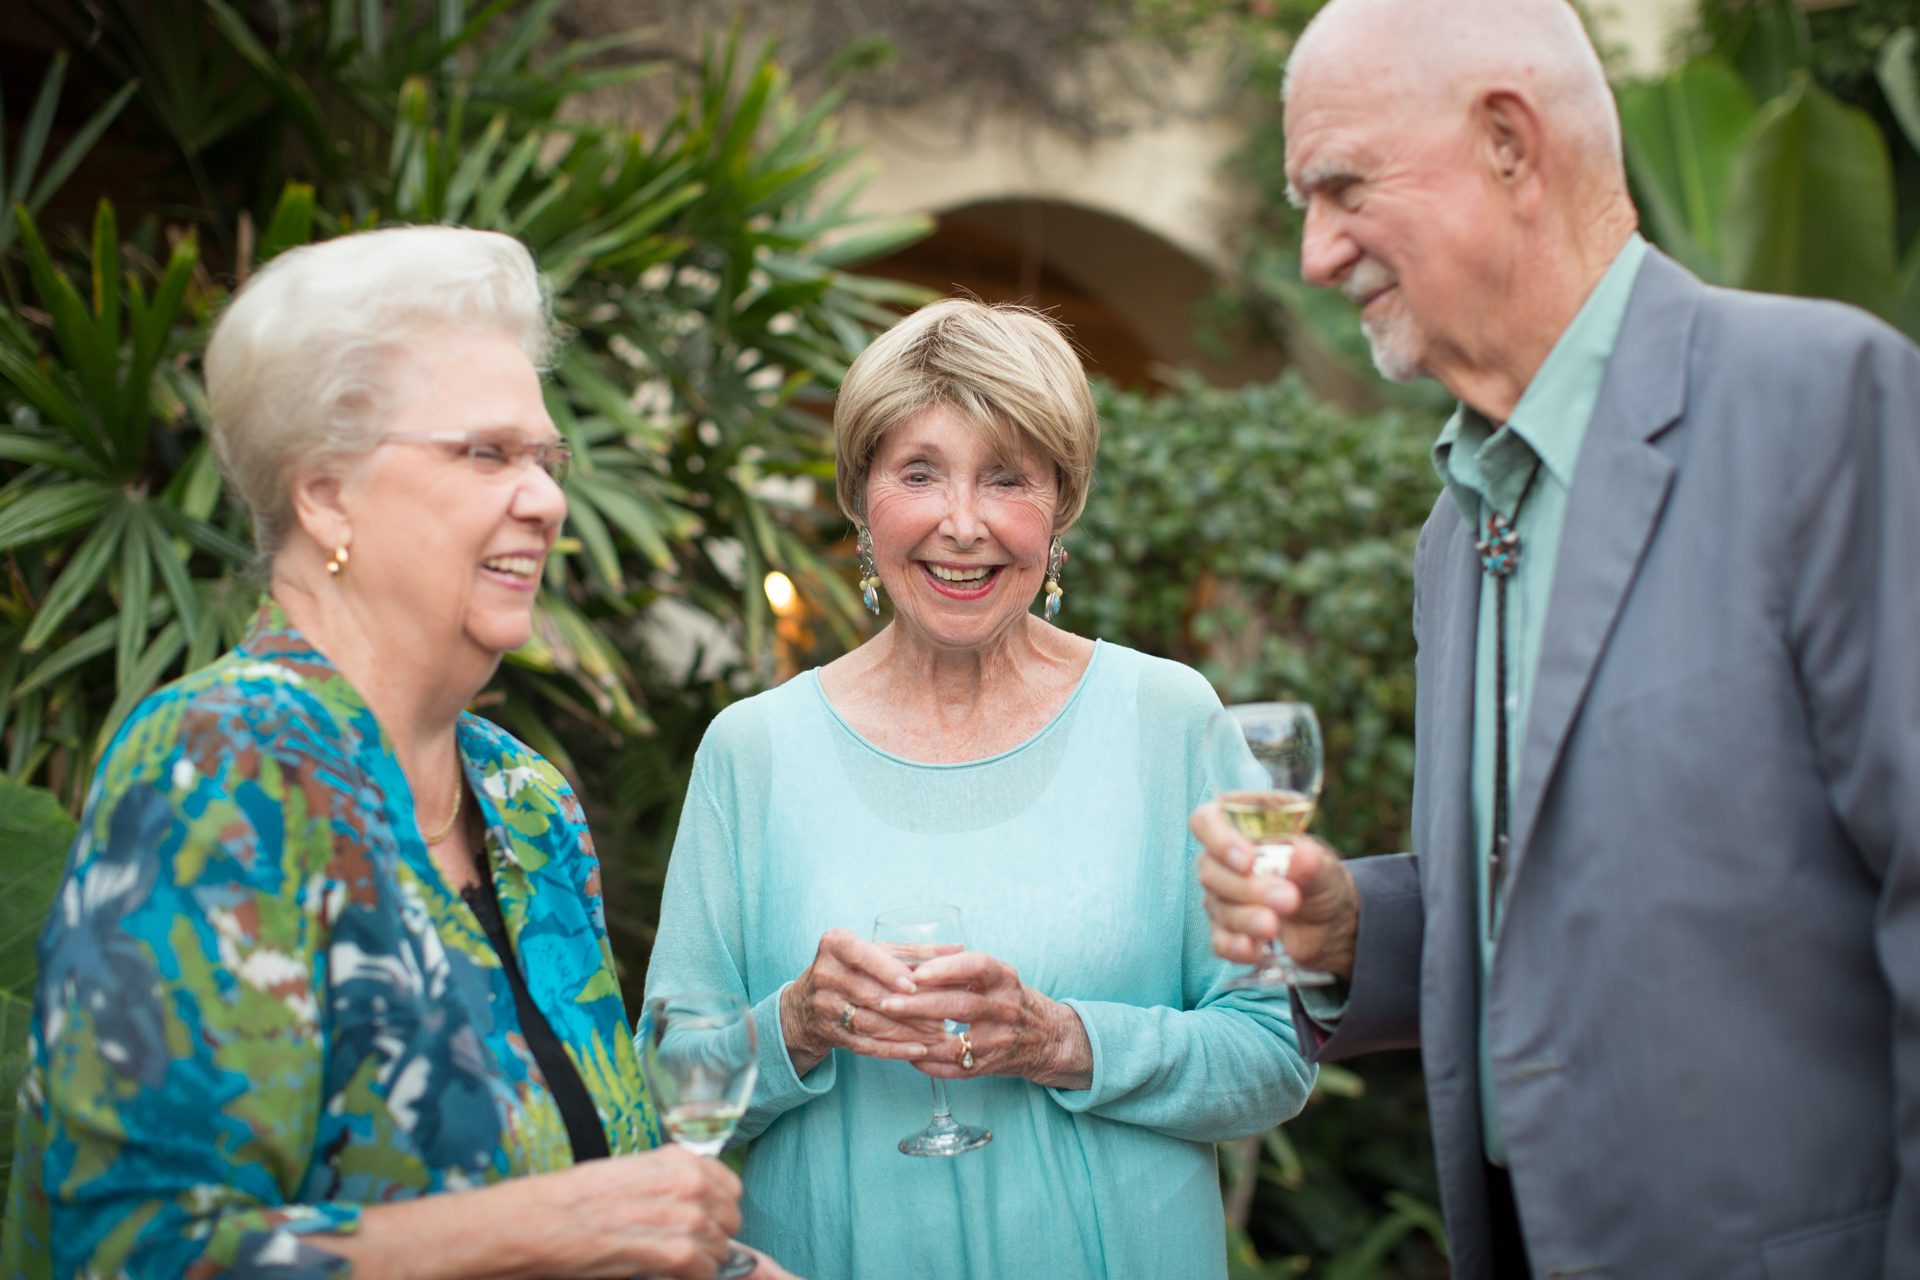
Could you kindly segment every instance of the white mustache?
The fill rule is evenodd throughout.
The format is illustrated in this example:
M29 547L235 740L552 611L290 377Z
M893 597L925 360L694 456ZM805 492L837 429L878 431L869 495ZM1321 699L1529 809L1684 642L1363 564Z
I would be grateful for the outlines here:
M1392 272L1372 259L1363 259L1340 287L1344 296L1357 305L1363 304L1374 295L1398 282Z

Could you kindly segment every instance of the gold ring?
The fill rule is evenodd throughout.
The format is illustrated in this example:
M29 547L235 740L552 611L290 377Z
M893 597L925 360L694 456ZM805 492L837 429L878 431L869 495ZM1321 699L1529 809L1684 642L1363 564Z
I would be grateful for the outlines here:
M972 1044L967 1033L959 1034L960 1055L959 1062L963 1069L968 1070L974 1069L975 1064Z
M852 1003L847 1003L843 1008L839 1017L839 1022L843 1030L851 1034L855 1032L855 1025L854 1018L856 1010Z

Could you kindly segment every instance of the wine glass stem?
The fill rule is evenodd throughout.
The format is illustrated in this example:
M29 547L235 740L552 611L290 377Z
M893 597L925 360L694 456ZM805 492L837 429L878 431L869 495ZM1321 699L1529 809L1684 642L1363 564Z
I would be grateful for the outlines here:
M932 1107L934 1121L950 1120L951 1116L947 1096L946 1080L935 1076L932 1081Z

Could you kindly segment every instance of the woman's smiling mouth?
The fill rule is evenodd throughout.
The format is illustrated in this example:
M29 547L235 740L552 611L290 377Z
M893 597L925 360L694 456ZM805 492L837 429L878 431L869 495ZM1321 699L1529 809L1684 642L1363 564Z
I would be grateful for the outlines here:
M976 565L964 566L948 565L922 561L920 565L927 580L939 594L960 599L977 599L990 591L1003 565Z

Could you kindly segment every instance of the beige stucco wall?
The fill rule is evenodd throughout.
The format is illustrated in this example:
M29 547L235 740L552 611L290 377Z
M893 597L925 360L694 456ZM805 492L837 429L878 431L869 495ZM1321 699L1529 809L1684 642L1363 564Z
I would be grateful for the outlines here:
M1047 199L1087 207L1131 220L1159 237L1173 250L1208 266L1224 267L1230 259L1215 230L1236 194L1224 178L1224 161L1242 136L1239 121L1206 108L1214 71L1201 65L1168 68L1178 87L1173 96L1192 105L1189 115L1088 145L1015 119L972 121L964 131L952 127L949 104L927 117L847 111L842 118L847 139L865 148L871 159L871 180L855 206L869 213L940 212L991 199ZM1602 42L1619 48L1623 73L1648 74L1661 67L1675 25L1687 16L1692 0L1604 0L1593 6Z

